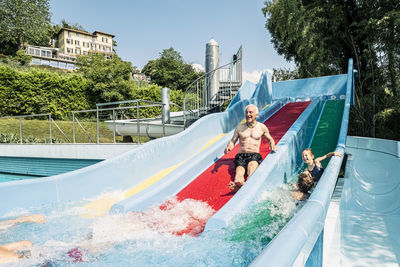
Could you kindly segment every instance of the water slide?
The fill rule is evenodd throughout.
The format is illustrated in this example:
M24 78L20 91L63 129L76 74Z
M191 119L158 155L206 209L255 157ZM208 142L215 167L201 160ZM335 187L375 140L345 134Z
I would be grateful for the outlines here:
M164 205L170 196L176 196L178 200L195 199L208 203L214 210L213 216L201 223L206 224L198 231L189 226L176 234L188 233L197 234L226 227L237 214L244 211L257 196L261 188L272 188L287 182L287 178L297 172L301 166L301 151L310 145L317 150L319 144L312 141L321 133L326 135L331 133L334 125L342 125L336 129L336 151L343 154L347 130L349 108L352 101L353 75L352 61L350 61L348 74L272 83L269 74L264 74L257 85L245 83L226 112L205 116L185 131L176 135L152 141L132 151L83 169L56 176L26 181L19 181L0 184L0 193L6 201L0 202L0 215L5 216L15 208L27 208L48 203L62 203L72 201L88 200L85 206L88 211L88 216L101 216L109 212L114 213L132 211L143 211L155 204ZM288 266L292 263L305 263L308 258L314 257L315 245L320 238L329 201L334 188L342 159L336 158L331 160L324 174L324 178L318 185L309 201L281 232L256 259L252 264L278 263L273 266ZM277 143L278 149L277 153L270 153L264 142L261 152L264 160L257 170L236 195L229 192L227 185L232 177L232 162L238 146L230 153L223 155L223 149L232 136L233 130L244 118L244 107L251 103L257 105L260 110L259 120L267 125ZM323 124L331 121L336 118L341 123L332 123L332 127ZM291 230L296 232L296 242L293 242ZM322 141L319 145L323 151L327 149ZM279 251L285 255L274 252Z

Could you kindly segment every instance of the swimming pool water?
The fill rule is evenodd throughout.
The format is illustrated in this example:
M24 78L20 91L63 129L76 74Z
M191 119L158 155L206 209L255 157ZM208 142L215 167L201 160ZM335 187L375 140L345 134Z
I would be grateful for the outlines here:
M228 228L223 230L206 232L197 237L187 235L179 236L170 233L190 223L192 217L201 218L210 216L210 207L205 203L193 200L186 203L179 203L172 208L164 210L156 206L145 212L134 212L125 214L107 215L100 218L87 218L83 207L84 203L70 203L58 206L51 205L44 207L27 210L17 210L6 215L10 218L28 213L46 213L47 221L44 225L32 224L19 225L5 231L0 231L1 244L28 239L35 244L31 251L31 256L18 262L15 266L31 266L46 263L50 266L68 266L76 264L80 266L213 266L246 266L252 261L293 215L297 209L296 204L290 196L288 186L284 185L273 191L265 191L254 206L236 218ZM243 234L243 229L250 230L250 234Z
M15 181L20 180L29 179L38 178L38 176L25 175L21 175L11 174L0 173L0 183L3 182Z

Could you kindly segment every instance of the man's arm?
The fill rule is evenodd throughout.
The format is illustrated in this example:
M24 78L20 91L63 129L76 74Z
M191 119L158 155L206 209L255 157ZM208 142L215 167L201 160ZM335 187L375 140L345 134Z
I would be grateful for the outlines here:
M32 215L26 216L22 216L15 219L12 219L0 222L0 230L3 230L11 227L17 224L22 223L32 222L33 223L45 223L46 220L44 215L40 214L34 214Z
M275 145L275 141L274 140L270 134L268 128L263 124L261 124L265 127L263 127L264 135L266 138L268 142L271 149L271 150L276 151L277 151L277 149Z
M239 137L239 129L238 131L239 126L235 129L234 134L231 140L226 147L224 151L225 155L226 154L233 149L235 144L237 141Z

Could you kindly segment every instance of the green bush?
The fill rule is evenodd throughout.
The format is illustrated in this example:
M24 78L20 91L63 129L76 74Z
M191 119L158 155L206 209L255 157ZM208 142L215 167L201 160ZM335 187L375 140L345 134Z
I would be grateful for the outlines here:
M0 116L23 115L46 113L51 113L53 117L59 119L67 116L71 111L76 110L89 109L86 93L87 89L87 80L78 74L72 73L62 73L49 70L42 70L34 68L27 68L23 70L19 70L6 65L0 65Z

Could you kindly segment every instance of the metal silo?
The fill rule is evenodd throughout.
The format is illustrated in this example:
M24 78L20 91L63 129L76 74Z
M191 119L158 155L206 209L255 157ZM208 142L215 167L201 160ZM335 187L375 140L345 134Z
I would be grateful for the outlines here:
M211 38L209 42L206 45L205 71L207 75L206 78L206 83L204 97L204 104L205 102L208 108L210 106L210 102L213 96L216 95L219 89L219 71L212 71L219 67L219 44L215 40Z

